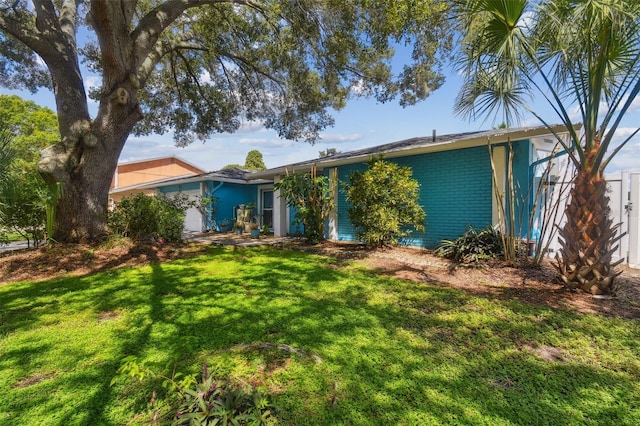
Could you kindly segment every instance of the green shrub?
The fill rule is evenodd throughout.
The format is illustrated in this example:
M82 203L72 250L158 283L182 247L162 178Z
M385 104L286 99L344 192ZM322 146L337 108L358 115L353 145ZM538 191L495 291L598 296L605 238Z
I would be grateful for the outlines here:
M137 378L141 381L148 377L162 380L162 387L168 390L168 404L158 407L153 407L153 422L165 425L256 425L277 424L277 420L273 416L271 411L272 407L266 396L254 389L246 393L242 388L227 382L216 380L209 373L206 362L203 366L203 372L199 381L195 376L176 373L171 377L156 374L150 369L137 363L134 357L127 357L120 368L119 373L112 381L112 385L117 382L120 378L128 376ZM152 406L156 404L155 390L152 397Z
M403 167L377 157L369 160L367 171L356 171L349 176L349 181L344 186L347 200L351 205L348 211L349 218L355 229L356 237L370 246L397 245L400 239L409 235L413 230L424 231L425 212L419 204L419 184L412 176L411 168Z
M149 196L141 193L137 193L123 198L109 215L107 220L113 233L136 240L155 238L170 241L178 241L182 238L183 225L186 211L191 205L183 194L172 198Z
M296 173L288 174L274 185L274 190L280 191L281 196L287 200L288 205L296 208L295 221L304 225L304 234L308 243L315 244L324 240L325 228L325 223L335 204L333 200L331 184L327 176L317 174L314 166L309 173Z
M435 251L436 255L461 263L474 263L498 257L503 256L504 252L503 240L500 231L490 226L479 232L470 226L467 231L461 236L454 240L442 240L440 245Z

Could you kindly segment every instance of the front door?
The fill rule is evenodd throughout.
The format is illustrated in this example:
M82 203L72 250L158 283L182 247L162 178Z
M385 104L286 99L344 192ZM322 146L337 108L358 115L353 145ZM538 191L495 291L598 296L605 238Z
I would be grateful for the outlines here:
M261 204L262 212L261 210L262 220L262 226L267 225L271 230L273 227L273 189L261 189Z

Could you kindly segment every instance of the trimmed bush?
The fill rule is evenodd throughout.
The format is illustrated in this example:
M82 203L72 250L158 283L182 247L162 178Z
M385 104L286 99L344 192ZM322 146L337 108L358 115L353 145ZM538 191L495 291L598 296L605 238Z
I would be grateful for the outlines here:
M152 239L162 239L166 241L180 241L182 237L183 227L186 211L193 203L188 202L187 197L181 194L173 198L150 196L141 193L137 193L122 199L108 217L108 221L110 228L114 233L137 240Z
M347 200L351 205L348 211L349 218L355 229L356 237L370 246L397 245L400 239L409 235L414 230L425 231L424 223L426 215L419 203L419 184L412 176L412 171L410 167L403 167L377 157L369 160L367 171L356 171L349 176L349 181L344 184Z

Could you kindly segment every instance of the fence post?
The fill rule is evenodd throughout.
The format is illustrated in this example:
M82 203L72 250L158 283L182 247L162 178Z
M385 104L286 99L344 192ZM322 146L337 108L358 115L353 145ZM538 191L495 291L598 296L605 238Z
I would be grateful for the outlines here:
M627 207L629 205L630 181L630 177L628 172L621 172L621 178L619 212L620 212L619 221L621 225L616 235L623 235L619 241L619 248L618 253L625 259L624 263L629 264L629 219L630 219Z
M640 268L640 186L640 173L631 173L630 197L628 205L629 225L628 229L629 237L629 249L628 262L630 267L635 268Z

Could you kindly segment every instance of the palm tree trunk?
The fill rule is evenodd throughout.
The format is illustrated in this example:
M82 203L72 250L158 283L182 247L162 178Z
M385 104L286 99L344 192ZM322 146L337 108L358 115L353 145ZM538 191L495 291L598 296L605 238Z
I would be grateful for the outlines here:
M595 295L608 294L613 291L615 277L620 273L615 271L615 267L623 260L612 264L612 255L618 247L611 247L616 241L615 234L619 225L614 225L610 217L609 199L607 195L607 186L605 178L599 173L593 175L587 166L582 169L576 177L570 193L570 200L565 213L567 221L564 227L559 231L560 241L562 249L560 253L556 255L556 262L555 266L559 273L559 279L570 289L581 289Z

